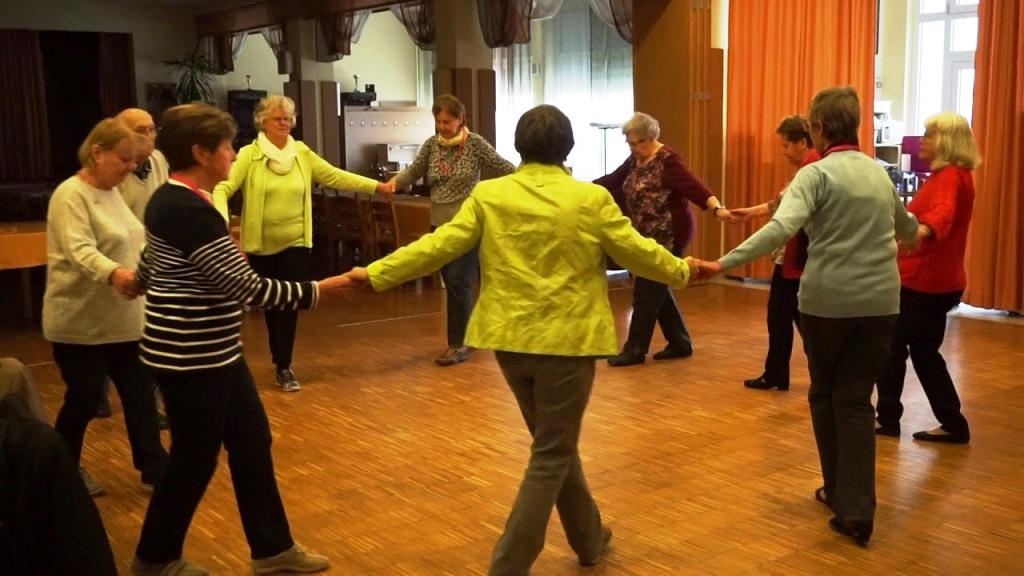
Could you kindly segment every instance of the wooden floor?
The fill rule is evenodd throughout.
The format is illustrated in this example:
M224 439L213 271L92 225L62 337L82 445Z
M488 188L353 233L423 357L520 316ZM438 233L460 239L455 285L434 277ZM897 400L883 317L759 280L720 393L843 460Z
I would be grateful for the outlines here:
M973 429L970 446L929 445L912 441L909 433L936 425L911 369L905 395L904 437L878 440L878 513L871 547L862 549L827 529L828 511L812 497L821 482L806 400L808 380L803 353L794 352L793 386L788 393L744 390L741 380L759 375L766 346L764 314L767 291L731 284L711 284L677 293L697 350L693 358L614 369L601 362L581 442L585 471L606 520L615 530L612 551L597 568L578 568L555 515L534 575L780 574L904 574L997 575L1024 574L1024 355L1024 324L957 315L951 318L944 350ZM528 456L528 435L490 351L478 351L463 365L440 369L431 362L444 346L443 290L376 293L302 315L294 366L305 388L297 395L275 391L261 314L250 312L244 330L247 354L272 423L277 474L296 540L332 559L332 575L484 575ZM109 492L97 500L121 571L127 573L147 501L132 467L116 394L113 418L91 424L83 460ZM226 467L223 462L192 524L185 555L219 574L247 574L248 556ZM49 349L36 328L7 326L0 330L0 351L33 366L51 422L64 392ZM613 281L612 298L622 338L628 321L630 292L625 282ZM664 345L658 333L653 348Z

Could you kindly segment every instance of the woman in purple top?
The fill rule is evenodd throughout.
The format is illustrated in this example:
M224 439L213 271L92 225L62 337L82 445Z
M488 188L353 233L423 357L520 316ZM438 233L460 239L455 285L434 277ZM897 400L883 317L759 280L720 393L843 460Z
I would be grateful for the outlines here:
M660 127L658 121L649 115L637 112L622 128L632 155L615 171L594 181L609 190L639 233L655 240L678 256L683 253L692 239L694 222L687 200L703 210L711 208L718 219L731 219L728 209L684 165L678 153L659 141ZM627 340L620 354L608 359L610 366L626 366L643 363L650 346L655 323L659 324L668 343L665 349L654 354L654 360L690 357L693 353L691 340L672 293L667 285L637 277L634 282L633 313Z

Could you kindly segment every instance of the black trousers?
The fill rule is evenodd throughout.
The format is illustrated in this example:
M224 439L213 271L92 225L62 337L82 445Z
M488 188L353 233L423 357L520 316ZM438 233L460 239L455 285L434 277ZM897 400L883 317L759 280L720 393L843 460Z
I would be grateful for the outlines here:
M876 506L875 485L875 453L874 410L871 403L871 393L889 347L896 316L884 316L849 318L827 318L802 314L801 322L811 381L809 399L812 423L820 460L825 491L838 518L854 522L873 521Z
M948 311L959 304L963 291L933 294L916 291L903 287L901 291L900 317L897 322L890 350L877 383L878 387L877 419L881 425L898 427L904 410L901 400L905 377L907 357L911 358L916 373L934 414L944 430L954 435L969 437L969 427L966 419L961 412L961 403L940 349L944 339Z
M156 483L167 463L168 455L161 444L156 409L153 399L150 373L140 361L137 341L94 345L52 343L54 359L67 388L62 406L57 416L55 427L66 443L76 466L80 463L85 434L89 423L95 416L108 378L113 381L123 404L125 421L135 469L140 471L145 482Z
M253 558L265 558L281 553L294 545L274 474L269 423L247 364L242 360L226 367L177 373L159 372L155 378L163 394L172 438L170 463L152 496L145 518L136 554L141 560L151 563L165 563L181 558L183 544L192 518L216 469L222 442L228 453L228 464L243 527Z
M794 336L794 325L799 329L800 315L798 307L798 295L800 279L788 279L784 277L782 265L776 263L771 281L767 310L767 324L769 339L769 346L764 365L764 377L767 382L776 385L788 386L790 381L790 365Z
M262 255L248 254L249 263L255 272L262 277L281 280L296 281L312 281L312 254L310 248L292 247L272 255ZM266 309L264 312L273 362L278 370L290 369L299 313L299 310L288 310Z
M672 291L668 285L637 276L634 281L633 298L633 310L627 340L624 346L624 351L646 355L649 350L655 324L660 325L664 337L672 348L678 350L692 350L692 341L678 308Z

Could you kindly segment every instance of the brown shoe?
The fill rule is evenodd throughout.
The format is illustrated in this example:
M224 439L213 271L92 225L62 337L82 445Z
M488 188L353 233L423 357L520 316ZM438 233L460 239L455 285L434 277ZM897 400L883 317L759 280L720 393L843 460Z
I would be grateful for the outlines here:
M469 355L469 348L465 346L461 346L456 348L448 347L444 353L435 359L435 363L439 366L451 366L466 361Z

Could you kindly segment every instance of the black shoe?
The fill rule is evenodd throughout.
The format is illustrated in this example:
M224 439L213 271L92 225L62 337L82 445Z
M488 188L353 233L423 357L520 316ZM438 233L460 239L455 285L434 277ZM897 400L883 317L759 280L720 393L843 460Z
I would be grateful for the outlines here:
M823 486L815 490L815 499L819 502L823 504L832 509L832 505L830 500L827 495L824 486Z
M829 522L829 526L835 531L851 538L860 546L866 546L869 541L873 531L873 522L859 522L840 520L839 517L832 517Z
M967 444L970 440L969 434L955 434L947 433L935 434L929 431L921 431L913 433L913 439L922 441L942 443L961 444Z
M112 414L111 406L109 402L109 397L105 396L100 402L98 406L96 411L95 418L110 418Z
M881 436L894 437L898 438L901 434L901 429L899 425L880 425L875 428L875 434Z
M301 385L290 368L285 368L276 372L275 378L277 386L284 392L296 392L301 390Z
M610 357L607 361L610 366L617 367L621 367L642 364L645 362L645 356L646 355L634 352L624 351L616 356Z
M755 379L745 380L744 382L744 386L751 389L762 390L768 390L776 387L779 391L788 391L789 387L788 383L784 384L776 383L767 381L764 375L763 375Z
M653 354L653 360L665 360L692 357L693 353L693 348L681 349L673 347L670 345L662 350Z

